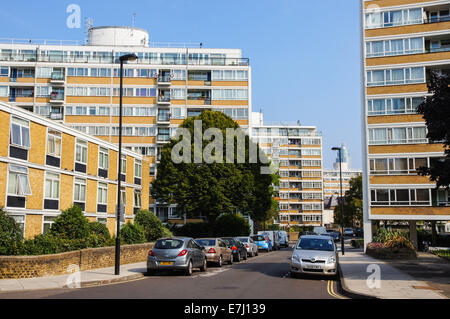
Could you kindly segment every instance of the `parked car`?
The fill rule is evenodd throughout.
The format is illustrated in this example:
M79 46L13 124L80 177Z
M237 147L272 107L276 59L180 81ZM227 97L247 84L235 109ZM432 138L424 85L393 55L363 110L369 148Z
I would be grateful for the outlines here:
M268 239L267 235L253 235L255 236L251 236L258 248L258 250L264 250L268 252L271 251L272 247L269 238Z
M258 255L258 247L255 243L251 237L247 236L248 237L237 237L237 239L243 243L246 248L248 256L252 257Z
M361 228L356 228L354 232L356 238L357 237L363 237L363 229Z
M353 228L344 228L344 232L343 230L344 236L346 236L353 237L354 233Z
M153 249L149 251L147 262L147 274L152 275L157 270L183 270L188 277L192 274L193 268L200 268L201 271L207 271L207 259L204 250L204 248L194 241L194 239L187 237L174 237L172 238L163 238L156 241Z
M281 247L289 247L289 241L288 236L286 231L278 231L279 238L279 242Z
M209 263L215 263L218 267L222 267L224 261L229 264L233 264L233 256L231 248L229 248L225 242L219 238L200 238L195 240L199 245L205 247L205 254Z
M320 226L318 226L313 228L313 232L317 235L320 235L327 234L327 230L326 227Z
M233 253L234 261L239 262L240 262L241 259L246 260L248 255L247 254L247 249L246 249L244 244L235 238L231 237L222 237L224 238L220 238L226 242L228 247L231 248L231 249Z
M319 275L336 276L338 263L338 252L340 250L329 236L313 235L300 236L295 246L291 259L290 266L291 276L296 277L300 274L312 274Z
M267 235L272 245L272 249L274 250L278 250L280 247L278 233L277 231L258 231L258 234Z
M329 234L333 237L334 241L335 242L339 242L341 238L341 233L338 231L333 231Z

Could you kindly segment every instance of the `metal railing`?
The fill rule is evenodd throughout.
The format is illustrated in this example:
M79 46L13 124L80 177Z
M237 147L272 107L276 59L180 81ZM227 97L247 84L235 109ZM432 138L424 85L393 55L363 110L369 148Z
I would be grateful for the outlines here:
M158 78L158 82L161 82L166 83L171 82L172 77L170 76L172 75L159 75Z
M170 116L168 115L158 115L157 119L158 121L162 121L166 122L170 121Z
M424 19L424 24L436 23L441 22L446 22L450 21L450 15L446 15L448 16L436 17L429 17Z
M49 115L50 119L57 120L61 120L63 119L63 115L64 114L60 113L51 112Z
M170 102L171 100L170 96L158 96L158 102Z
M50 100L59 101L65 100L64 99L64 93L52 92L50 95Z
M51 80L62 81L65 79L64 74L60 72L52 72L51 75Z

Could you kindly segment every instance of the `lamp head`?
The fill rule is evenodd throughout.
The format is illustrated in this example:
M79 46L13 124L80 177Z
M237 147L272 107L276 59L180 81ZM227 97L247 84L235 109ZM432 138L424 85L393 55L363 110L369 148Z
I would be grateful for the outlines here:
M332 150L337 151L341 150L341 147L333 147Z
M138 59L137 55L135 54L127 54L122 56L121 57L120 55L119 60L123 62L124 61L134 61Z

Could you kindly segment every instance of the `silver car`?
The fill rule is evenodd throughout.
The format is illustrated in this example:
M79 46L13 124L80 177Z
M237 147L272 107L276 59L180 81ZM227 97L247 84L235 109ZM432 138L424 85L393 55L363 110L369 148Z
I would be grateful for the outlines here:
M340 250L335 244L332 238L328 236L314 235L306 235L300 237L295 246L291 259L290 266L291 276L296 278L298 274L311 274L332 276L336 276L338 263L338 253Z
M243 243L246 248L248 256L252 257L254 256L258 256L258 247L251 237L247 236L248 237L237 237L238 240Z
M189 277L192 273L193 268L200 268L201 271L207 271L207 259L204 250L204 248L194 241L194 239L186 237L174 237L172 238L163 238L156 241L153 249L149 251L147 263L147 274L152 275L157 270L183 270Z

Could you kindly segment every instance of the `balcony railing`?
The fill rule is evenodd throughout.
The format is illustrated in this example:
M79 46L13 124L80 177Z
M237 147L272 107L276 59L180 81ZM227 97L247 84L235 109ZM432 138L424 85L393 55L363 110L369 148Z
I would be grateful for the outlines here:
M157 137L157 141L162 142L166 142L170 141L170 135L158 135Z
M170 96L159 96L158 98L158 102L167 102L167 103L171 101L171 100Z
M170 83L172 78L171 75L159 75L158 78L158 83Z
M442 22L446 22L450 21L450 15L446 15L448 16L437 17L433 17L425 18L424 21L425 24L435 23Z
M169 122L170 120L170 116L168 115L158 115L157 120L161 122Z
M65 77L64 79L64 74L59 72L52 72L51 75L51 80L58 81L64 81Z
M50 119L55 120L62 120L63 118L63 114L61 113L51 112L49 115Z
M58 92L52 92L50 95L50 100L53 101L63 101L64 99L64 93Z

